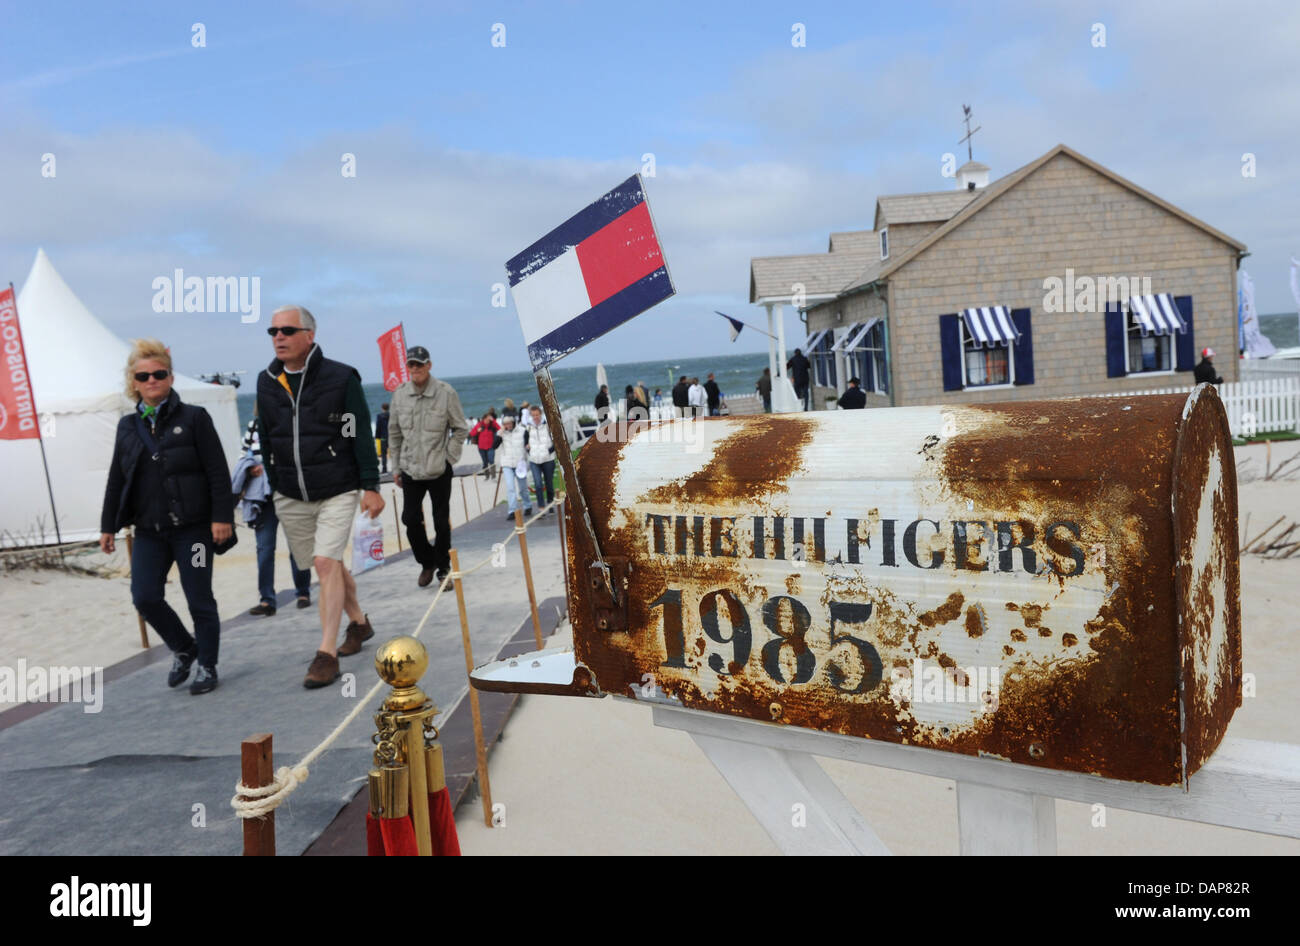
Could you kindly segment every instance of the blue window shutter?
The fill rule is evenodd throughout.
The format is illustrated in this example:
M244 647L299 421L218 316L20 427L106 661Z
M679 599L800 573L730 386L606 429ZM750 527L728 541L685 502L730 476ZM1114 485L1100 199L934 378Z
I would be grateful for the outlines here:
M1189 296L1180 296L1173 299L1187 327L1186 333L1175 333L1176 357L1176 371L1192 371L1197 363L1193 319L1193 299Z
M939 315L939 330L941 346L941 359L943 379L943 387L945 391L962 390L961 360L962 354L957 314Z
M1013 351L1016 385L1030 385L1034 383L1033 349L1031 323L1031 310L1027 308L1011 310L1010 316L1021 338L1013 344Z
M1108 377L1124 377L1127 373L1126 331L1124 321L1124 316L1118 302L1108 302L1105 315L1106 349L1107 355Z
M866 352L859 360L862 366L863 372L860 377L861 385L861 389L866 392L871 392L875 390L874 377L874 356L872 352Z

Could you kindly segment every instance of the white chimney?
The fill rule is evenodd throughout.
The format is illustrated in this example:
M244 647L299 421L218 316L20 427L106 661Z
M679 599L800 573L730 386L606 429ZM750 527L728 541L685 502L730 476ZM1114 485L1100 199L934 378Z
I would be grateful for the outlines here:
M982 163L971 160L961 166L957 171L956 175L957 187L961 190L973 190L985 188L988 184L990 168Z

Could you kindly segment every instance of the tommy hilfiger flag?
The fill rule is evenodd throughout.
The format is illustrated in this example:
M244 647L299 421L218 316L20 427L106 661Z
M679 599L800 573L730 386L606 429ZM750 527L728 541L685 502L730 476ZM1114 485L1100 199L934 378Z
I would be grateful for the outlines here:
M745 324L736 319L725 314L715 309L715 313L728 320L730 324L730 341L734 343L743 329Z
M674 294L674 289L653 223L640 175L634 175L508 261L507 268L512 294L535 371L549 365Z

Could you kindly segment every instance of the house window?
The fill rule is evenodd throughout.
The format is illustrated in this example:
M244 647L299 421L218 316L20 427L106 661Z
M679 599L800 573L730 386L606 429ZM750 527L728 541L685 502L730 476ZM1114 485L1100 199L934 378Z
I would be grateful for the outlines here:
M879 234L880 244L880 256L882 260L887 259L889 255L888 233L887 229L882 229Z
M846 353L846 370L860 379L862 388L866 393L888 394L888 377L885 344L885 328L883 320L876 320L865 332L859 334L853 348Z
M971 334L964 319L958 319L961 334L963 381L964 387L974 387L1010 384L1014 382L1014 366L1013 347L1015 343L1010 341L1002 345L985 345Z
M819 335L812 343L808 356L812 364L815 385L833 388L837 387L836 357L833 348L835 341L833 331L827 330Z
M1139 326L1131 319L1127 334L1128 362L1128 373L1172 371L1172 338L1168 335L1142 335Z

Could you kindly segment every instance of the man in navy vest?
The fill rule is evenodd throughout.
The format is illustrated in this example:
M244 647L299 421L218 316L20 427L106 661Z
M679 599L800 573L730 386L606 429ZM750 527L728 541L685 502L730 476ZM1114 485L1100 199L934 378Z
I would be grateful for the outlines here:
M360 496L360 508L374 519L385 505L378 491L378 464L372 437L369 409L363 394L359 373L351 366L325 358L314 340L316 321L307 309L292 304L274 311L269 329L276 357L258 377L257 394L259 428L267 475L275 493L274 505L296 562L314 564L320 581L319 608L323 639L303 683L308 688L324 687L339 677L338 657L356 654L375 633L358 603L355 583L343 562ZM339 621L344 610L351 620L342 646L338 643Z

